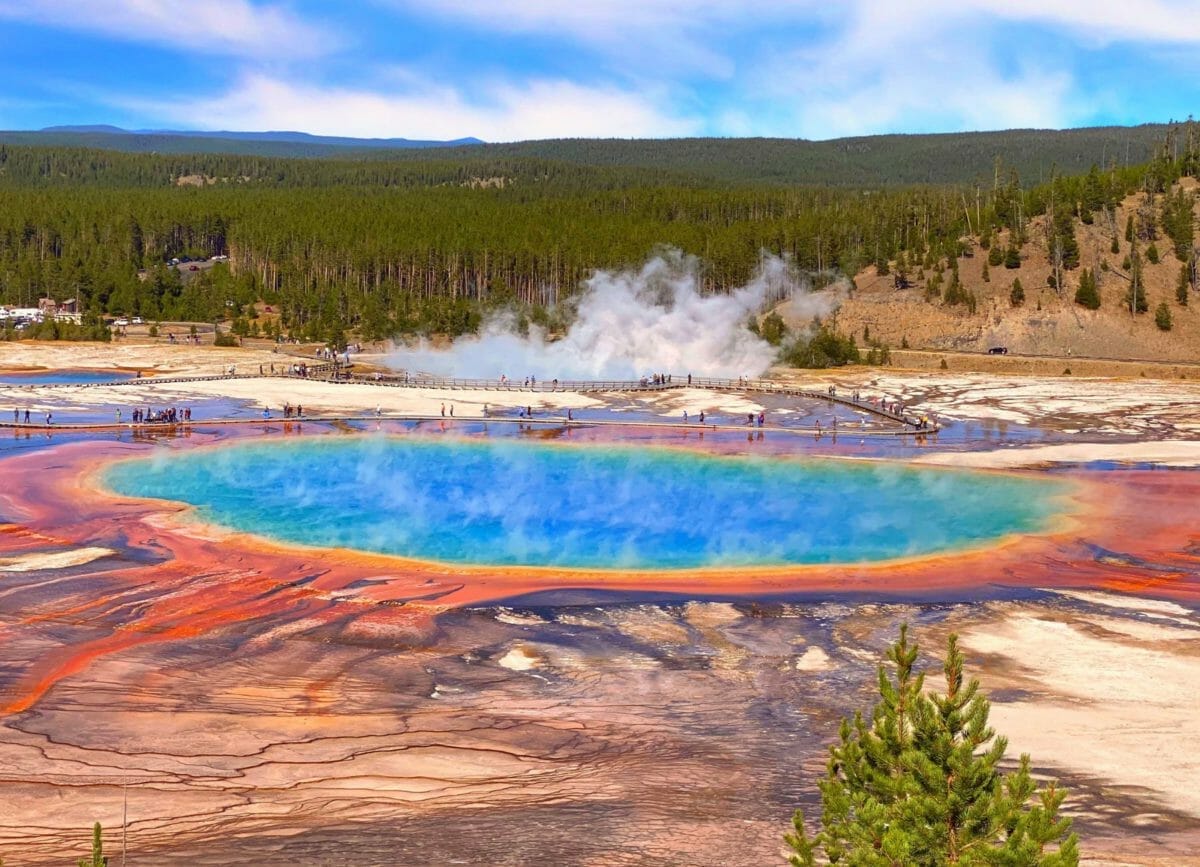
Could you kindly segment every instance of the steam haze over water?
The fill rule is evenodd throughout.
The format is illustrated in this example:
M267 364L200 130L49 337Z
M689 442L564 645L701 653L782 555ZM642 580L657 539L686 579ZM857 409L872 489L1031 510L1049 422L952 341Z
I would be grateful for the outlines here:
M720 457L656 448L558 446L493 440L467 441L373 436L241 444L113 465L107 481L123 494L181 500L197 507L202 518L241 530L313 546L350 548L444 562L596 568L656 569L871 561L962 548L1013 533L1041 531L1060 507L1061 483L1012 476L904 467L892 464Z

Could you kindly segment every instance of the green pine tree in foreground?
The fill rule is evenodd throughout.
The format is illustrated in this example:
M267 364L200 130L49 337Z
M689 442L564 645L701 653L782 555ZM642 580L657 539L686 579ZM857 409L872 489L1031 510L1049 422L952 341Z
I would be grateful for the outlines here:
M79 867L107 867L108 859L103 853L101 824L97 822L93 826L92 845L92 853L90 857L80 858L77 863Z
M1022 755L1016 771L1000 772L1008 741L988 726L989 703L975 678L964 684L962 655L955 634L949 638L944 668L946 693L923 692L924 675L913 672L918 650L902 625L899 641L886 653L890 666L879 666L879 699L868 722L860 712L842 722L838 742L831 747L827 776L818 783L823 806L820 831L810 834L798 809L793 818L794 832L784 837L794 853L789 860L796 867L828 863L864 867L934 867L938 865L1002 865L1006 867L1071 867L1078 864L1077 836L1070 832L1071 819L1059 815L1065 793L1052 783L1040 789L1031 777L1029 755Z

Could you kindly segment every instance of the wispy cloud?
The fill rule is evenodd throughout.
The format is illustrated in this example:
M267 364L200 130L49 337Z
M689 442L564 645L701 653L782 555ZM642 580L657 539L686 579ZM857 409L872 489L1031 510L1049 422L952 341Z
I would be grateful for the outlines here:
M410 13L455 22L500 34L538 34L566 40L595 49L612 62L610 69L636 77L649 73L661 74L698 73L708 78L723 79L735 76L741 59L729 41L731 35L813 23L825 18L830 5L819 0L760 0L752 5L722 0L591 0L572 2L558 0L378 0Z
M1193 0L927 0L900 4L892 0L848 0L839 4L808 0L763 0L752 7L723 0L596 0L569 4L556 0L386 0L415 14L452 19L501 34L537 33L575 40L634 76L655 69L677 77L672 84L703 102L709 133L738 135L759 134L821 138L889 131L1061 126L1089 121L1110 96L1083 91L1069 53L1122 42L1137 47L1200 44L1200 5ZM1048 54L1019 40L1004 42L1014 27L1052 32L1064 51Z
M1135 43L1200 44L1200 5L1193 0L1093 0L964 0L954 3L938 0L928 12L948 11L968 14L981 13L1014 22L1051 25L1077 35L1109 42Z
M970 10L933 0L921 11L882 0L860 0L854 13L830 39L767 56L749 78L742 93L755 113L745 120L733 109L727 117L743 127L753 123L770 134L818 138L885 132L1064 126L1085 119L1095 102L1076 91L1069 69L1049 59L995 51L987 37L991 22L980 15L983 9ZM988 0L973 0L981 8Z
M182 52L259 58L278 57L310 57L326 54L338 45L338 37L277 5L259 5L247 0L101 0L0 0L0 18L56 28L95 33L127 42L154 43L168 49Z
M759 0L754 5L720 0L391 0L338 4L302 0L0 0L0 21L21 21L47 49L28 48L0 66L12 96L45 95L40 112L11 109L5 115L72 120L57 108L62 99L82 108L76 114L94 119L115 105L144 126L203 123L205 127L294 128L320 133L441 138L475 135L492 140L564 136L772 135L814 138L899 131L932 131L1160 120L1190 114L1200 96L1200 3L1195 0L874 0ZM55 58L54 29L89 33L85 52ZM121 52L117 40L153 46L155 51Z
M334 135L451 139L473 135L493 142L528 138L616 136L621 137L679 136L697 131L697 121L663 112L642 95L607 87L587 87L566 81L542 80L519 83L495 83L473 97L454 87L419 81L408 75L409 87L396 92L305 84L259 74L247 74L226 92L210 97L177 101L167 106L123 100L123 107L153 112L164 121L194 124L199 120L206 129L254 129L297 130Z

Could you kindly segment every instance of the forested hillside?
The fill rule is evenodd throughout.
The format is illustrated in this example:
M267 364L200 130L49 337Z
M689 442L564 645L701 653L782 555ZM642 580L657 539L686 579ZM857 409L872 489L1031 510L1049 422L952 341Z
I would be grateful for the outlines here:
M580 139L533 141L450 149L430 149L421 156L432 159L473 155L538 157L586 165L654 168L718 180L759 184L797 184L854 187L930 184L993 184L996 161L1017 171L1025 181L1035 184L1050 180L1053 173L1074 174L1085 172L1092 164L1125 166L1145 162L1168 133L1166 125L1146 125L1137 127L1111 127L1068 130L1029 130L917 135L885 135L817 141L782 139L740 139L602 140Z
M1151 195L1150 220L1159 221L1157 199L1179 175L1198 173L1200 138L1190 126L1171 133L1148 164L1100 169L1031 186L1014 166L991 166L988 185L841 188L710 182L643 168L576 166L560 161L499 154L467 160L292 160L228 155L162 156L65 149L0 147L0 301L30 306L41 296L78 297L86 314L123 313L158 319L208 321L231 316L245 329L255 300L279 307L283 330L303 337L338 341L351 331L370 339L417 331L455 334L474 328L487 308L518 303L530 317L545 317L595 269L636 265L665 244L699 257L707 290L722 291L748 280L764 252L787 256L807 272L853 274L868 264L950 262L964 252L964 237L1004 237L1019 256L1032 217L1053 212L1063 239L1072 221L1095 219L1134 189ZM229 262L193 275L165 265L171 257L229 255ZM944 303L960 302L951 290Z
M1047 181L1053 172L1072 174L1085 172L1091 164L1127 166L1147 161L1169 130L1164 124L1133 127L1109 127L1066 130L1029 130L917 135L883 135L829 140L696 138L659 140L583 139L534 141L441 148L415 141L422 149L390 150L380 141L314 137L298 140L266 140L233 133L187 134L57 130L30 132L0 132L0 143L24 146L87 148L136 153L245 155L263 157L299 157L362 160L424 159L458 162L486 159L536 158L579 165L652 169L699 179L756 184L799 184L859 187L901 184L992 184L995 160L1016 169L1029 184Z

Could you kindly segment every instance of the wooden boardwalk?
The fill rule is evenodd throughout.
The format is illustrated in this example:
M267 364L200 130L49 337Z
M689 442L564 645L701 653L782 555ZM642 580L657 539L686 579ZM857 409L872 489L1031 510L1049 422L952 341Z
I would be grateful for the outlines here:
M31 433L129 431L139 434L170 434L192 429L231 426L257 426L279 428L307 423L315 424L388 422L411 423L443 423L447 425L512 425L545 428L578 429L600 427L628 427L679 431L752 433L760 432L835 439L839 436L854 438L885 438L930 434L936 430L886 429L860 429L852 427L814 429L773 425L721 424L609 419L595 420L568 419L564 416L547 416L539 418L518 418L503 416L449 416L414 414L326 414L287 418L280 416L265 418L212 418L173 422L117 422L29 424L0 421L0 428Z
M447 391L487 391L509 393L622 393L657 392L690 388L727 393L767 394L824 401L882 418L900 425L897 431L857 431L846 427L841 432L875 436L916 435L938 432L938 423L907 414L902 406L892 410L884 401L865 400L855 394L847 396L831 388L824 391L800 388L771 380L665 376L657 381L635 380L574 380L526 381L444 378L398 374L356 374L351 367L330 363L309 366L304 375L287 370L261 373L234 373L187 377L148 377L105 382L26 384L6 386L15 389L36 389L129 387L240 379L279 378L384 387ZM678 429L747 430L751 425L707 425L659 422L569 420L565 418L513 419L492 416L471 418L475 421L527 423L531 424L602 425L608 424L669 427ZM53 426L63 430L86 430L167 427L158 423L99 423ZM178 423L174 426L262 423L259 419L226 418ZM375 415L306 416L305 421L353 421L377 419ZM823 431L772 425L752 429L811 434ZM444 420L441 416L385 415L385 419L405 421ZM0 427L46 430L46 425L0 422ZM823 433L836 435L837 430L826 429ZM290 419L270 419L276 422Z

